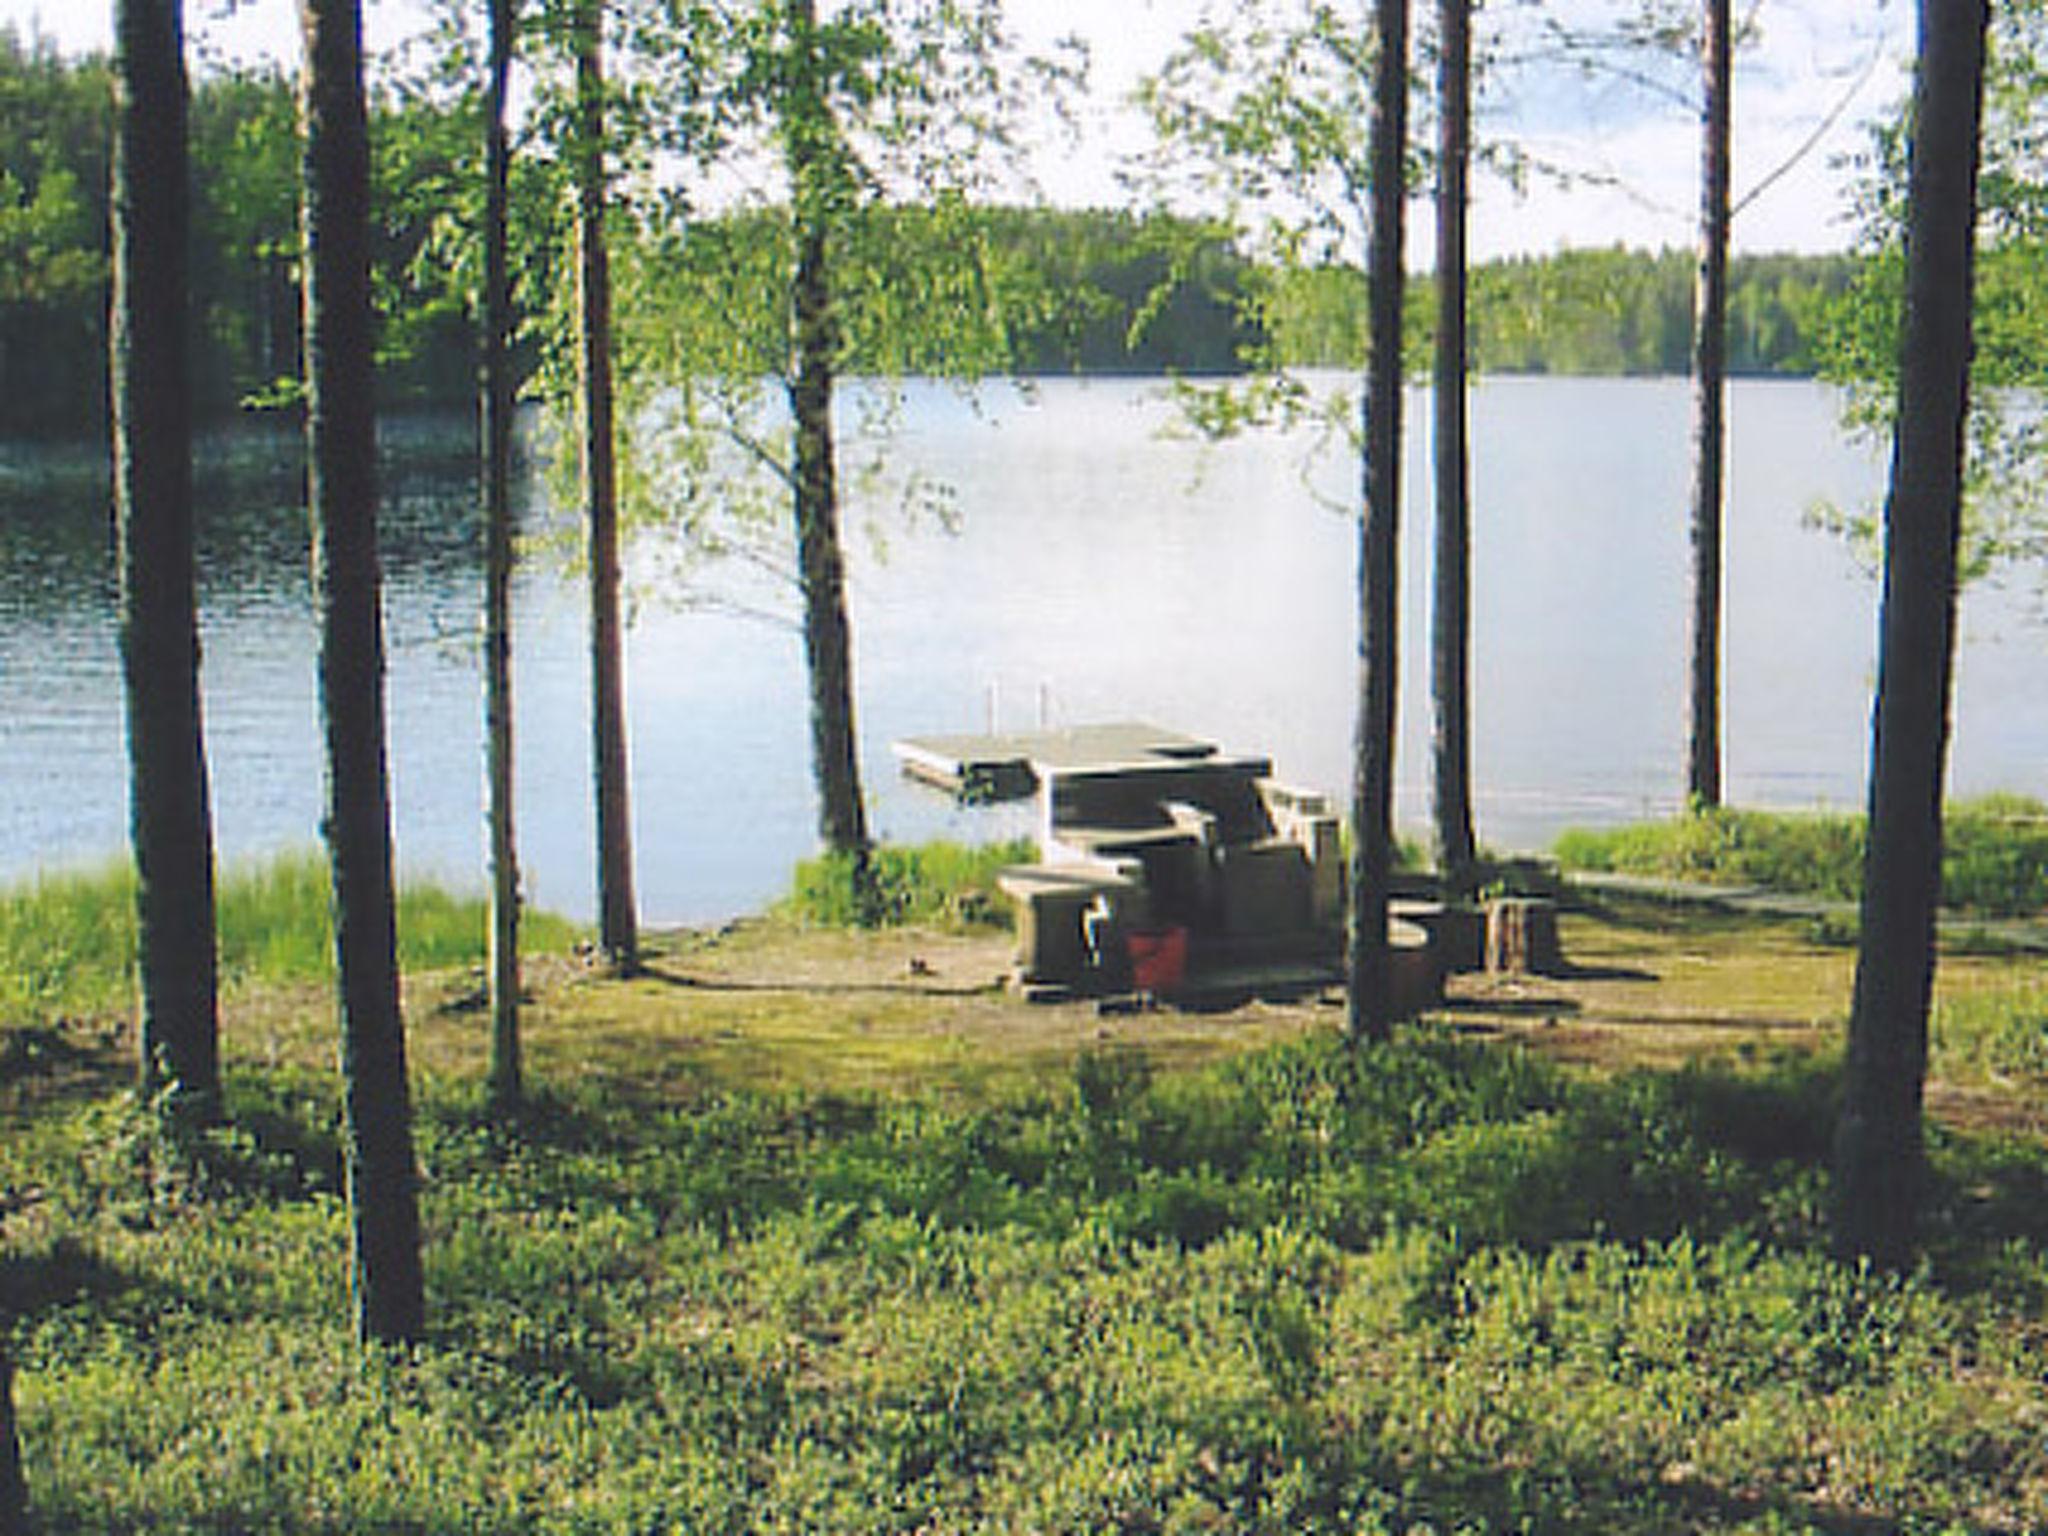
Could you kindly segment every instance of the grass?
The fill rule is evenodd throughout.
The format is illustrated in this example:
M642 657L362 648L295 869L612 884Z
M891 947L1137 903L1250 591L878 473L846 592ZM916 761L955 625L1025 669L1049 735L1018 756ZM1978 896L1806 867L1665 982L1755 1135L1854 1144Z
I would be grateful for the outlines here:
M2048 989L2037 976L2014 978L1994 990L1947 999L1937 1007L1930 1027L1937 1067L1951 1076L2002 1079L2048 1079Z
M1828 813L1790 814L1718 809L1611 829L1567 831L1555 844L1556 857L1566 870L1619 872L1667 879L1755 885L1842 901L1855 901L1860 893L1865 837L1863 817ZM2048 908L2048 806L2024 797L2001 794L1951 805L1946 817L1942 900L1955 909L1995 917L2038 915Z
M487 1115L480 1079L485 1021L460 1006L467 970L419 977L411 1003L432 1325L419 1348L364 1358L350 1340L337 1104L325 998L251 984L228 1009L228 1129L172 1145L120 1094L87 1083L15 1103L0 1141L0 1278L34 1494L47 1531L429 1532L774 1531L1314 1532L2024 1530L2048 1527L2048 1416L2038 1392L2048 1273L2048 1161L2039 1136L1951 1121L1934 1134L1927 1263L1901 1279L1838 1264L1825 1251L1826 1175L1844 958L1785 923L1622 906L1565 919L1575 977L1468 989L1385 1051L1347 1051L1318 1001L1109 1020L1080 1005L1032 1008L986 988L1007 941L977 929L816 930L785 917L653 942L649 975L613 982L563 956L537 959L528 1028L536 1098L514 1124ZM2040 1000L2038 984L2013 956L1969 956L1942 968L1942 1007L1990 1041ZM2011 1101L2038 1100L2042 1073L2014 1056Z
M0 1023L118 1014L132 1006L133 982L130 968L136 925L132 868L124 861L84 871L47 874L0 891ZM217 901L221 975L226 986L326 981L334 966L327 865L320 855L306 851L226 869L219 882ZM482 899L462 896L430 883L407 884L399 891L398 926L401 965L410 970L436 970L483 963L488 915ZM528 911L523 918L524 943L536 952L566 948L579 930L551 913Z
M1034 862L1035 846L1026 839L971 846L939 840L917 845L883 845L874 851L872 869L879 909L874 918L882 925L937 924L956 928L1007 927L1010 909L997 890L996 877L1005 866ZM862 918L849 857L825 854L798 864L790 893L779 906L782 914L797 921L819 927L857 927Z
M1085 1054L1036 1086L967 1105L922 1094L741 1093L685 1104L629 1103L573 1083L552 1088L517 1128L489 1124L474 1092L440 1084L422 1100L433 1335L408 1355L358 1360L345 1333L346 1230L337 1196L331 1107L293 1075L235 1073L231 1095L242 1132L175 1177L122 1110L100 1104L40 1128L39 1197L10 1236L8 1271L30 1471L47 1528L69 1531L1156 1530L1838 1529L1854 1515L1913 1529L2028 1527L2046 1515L2029 1323L2041 1300L2038 1211L1954 1246L2028 1250L1996 1289L1961 1266L1897 1282L1833 1264L1817 1240L1826 1087L1810 1069L1575 1077L1532 1056L1425 1030L1365 1057L1318 1038L1169 1074L1126 1054ZM1942 1213L1962 1212L1985 1159L1944 1148Z

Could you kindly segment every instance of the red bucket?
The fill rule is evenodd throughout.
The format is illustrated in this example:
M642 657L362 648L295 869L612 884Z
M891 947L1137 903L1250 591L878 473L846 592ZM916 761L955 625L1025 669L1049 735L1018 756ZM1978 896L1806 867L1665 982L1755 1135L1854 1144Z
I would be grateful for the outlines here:
M1188 952L1188 929L1183 926L1172 926L1157 930L1136 930L1127 934L1127 947L1131 964L1133 984L1139 991L1166 992L1179 987L1185 978Z

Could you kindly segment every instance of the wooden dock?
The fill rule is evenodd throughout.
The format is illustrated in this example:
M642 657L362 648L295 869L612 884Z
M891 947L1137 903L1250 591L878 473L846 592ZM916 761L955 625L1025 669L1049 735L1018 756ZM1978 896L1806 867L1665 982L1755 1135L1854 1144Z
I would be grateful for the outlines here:
M891 744L905 774L966 799L989 802L1026 798L1036 792L1043 770L1135 768L1170 763L1202 762L1218 755L1217 744L1142 722L1117 722L1035 732L945 735L907 738Z

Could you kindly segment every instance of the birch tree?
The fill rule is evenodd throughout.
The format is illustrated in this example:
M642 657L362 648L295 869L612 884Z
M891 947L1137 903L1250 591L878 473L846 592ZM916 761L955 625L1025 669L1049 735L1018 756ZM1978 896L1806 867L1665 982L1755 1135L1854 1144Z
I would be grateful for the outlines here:
M1701 808L1718 808L1722 799L1721 665L1725 480L1725 382L1730 201L1732 48L1729 0L1702 0L1699 49L1702 76L1698 262L1694 309L1693 373L1694 393L1691 519L1691 598L1687 786L1689 804Z
M789 0L783 23L783 77L774 105L791 198L795 259L789 306L795 358L787 396L795 436L791 480L809 698L811 748L821 836L830 851L848 862L857 903L865 912L873 908L872 848L861 787L834 440L833 390L839 355L832 259L833 223L853 194L849 165L833 109L836 40L820 31L814 0Z
M760 0L720 12L674 4L660 52L675 72L661 94L676 106L669 142L709 179L737 176L755 192L715 226L689 222L687 187L676 194L624 286L632 374L641 382L645 485L662 513L685 526L695 553L787 576L801 627L820 841L846 869L859 907L874 912L870 833L861 778L846 550L849 493L896 498L914 514L949 515L944 488L893 479L879 460L848 464L843 377L858 362L866 437L887 436L900 397L894 382L912 373L974 380L1009 367L1046 289L1018 279L1019 259L988 237L976 201L995 185L1017 190L1014 149L1025 103L1064 88L1072 66L1019 55L992 0L848 0L822 11L815 0ZM775 534L759 514L775 507Z

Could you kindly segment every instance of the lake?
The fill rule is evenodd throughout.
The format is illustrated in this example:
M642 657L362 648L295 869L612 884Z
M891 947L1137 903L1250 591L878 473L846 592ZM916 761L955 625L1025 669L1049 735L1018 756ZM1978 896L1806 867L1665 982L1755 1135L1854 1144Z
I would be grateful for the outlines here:
M1287 779L1339 793L1346 784L1354 681L1355 459L1298 435L1203 446L1167 433L1174 413L1154 382L1060 380L963 399L942 386L915 386L886 458L954 488L960 531L900 527L880 505L852 512L886 532L886 553L855 537L850 587L864 768L878 832L891 838L986 837L1019 829L1018 811L967 811L898 778L887 743L906 734L1139 717L1270 755ZM1479 834L1495 848L1540 849L1563 827L1670 813L1683 787L1689 392L1685 381L1491 379L1474 389L1474 752ZM1877 589L1841 543L1803 524L1816 500L1864 506L1881 492L1882 463L1837 431L1835 394L1809 382L1741 381L1730 388L1726 724L1730 801L1785 809L1861 804L1873 669ZM627 680L639 892L649 922L716 920L761 907L814 842L800 645L790 625L680 596L664 534L637 535ZM74 455L0 452L0 881L119 855L126 844L125 761L104 481ZM201 483L204 680L219 843L228 860L316 841L321 790L311 619L295 445L289 433L253 425L212 441ZM387 432L385 541L396 844L404 868L478 886L482 858L478 531L460 424L402 423ZM543 549L528 559L516 592L519 831L530 899L581 916L594 906L581 579ZM1952 780L1956 792L2048 792L2048 658L2031 598L1987 587L1966 597ZM1410 395L1398 819L1427 827L1428 395ZM526 485L529 528L553 522L537 470ZM748 605L775 594L750 581Z

